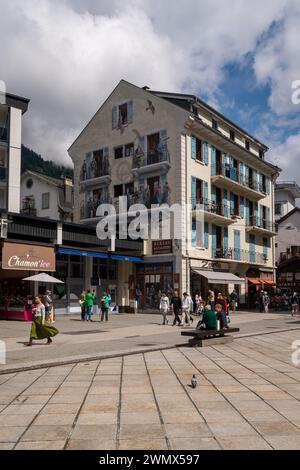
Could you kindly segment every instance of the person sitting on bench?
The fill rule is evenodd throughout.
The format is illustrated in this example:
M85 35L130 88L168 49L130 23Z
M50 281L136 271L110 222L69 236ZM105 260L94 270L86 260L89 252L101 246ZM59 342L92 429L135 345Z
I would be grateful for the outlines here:
M220 328L223 329L228 329L226 314L221 304L216 304L215 309L215 311L217 319L218 320L220 321Z
M216 330L217 328L217 320L215 312L212 310L210 305L207 305L205 308L202 319L198 324L196 329Z

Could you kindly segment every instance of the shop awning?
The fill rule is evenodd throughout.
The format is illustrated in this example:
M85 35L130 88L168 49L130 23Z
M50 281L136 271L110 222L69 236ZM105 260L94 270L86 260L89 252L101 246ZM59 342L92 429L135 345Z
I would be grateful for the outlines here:
M265 285L273 286L276 284L272 281L268 280L261 280L261 284L262 283Z
M139 257L122 255L113 254L101 252L92 251L80 250L72 249L61 247L59 247L57 251L60 254L74 255L77 256L89 257L105 259L110 259L122 261L138 262L142 262L143 258Z
M211 271L199 270L194 269L193 271L197 274L202 276L206 278L210 284L239 284L243 285L245 283L245 279L240 278L232 273Z
M256 285L261 285L261 281L259 279L253 278L248 278L248 280L251 284Z

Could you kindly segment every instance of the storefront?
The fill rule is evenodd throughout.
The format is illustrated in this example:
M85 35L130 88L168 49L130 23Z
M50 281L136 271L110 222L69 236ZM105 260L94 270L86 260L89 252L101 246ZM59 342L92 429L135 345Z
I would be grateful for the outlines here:
M271 298L272 294L273 296L275 285L273 271L269 271L258 269L254 269L252 268L247 271L246 275L247 289L247 304L250 309L258 308L258 301L261 290L267 291Z
M42 245L13 243L11 242L4 242L2 246L1 253L0 288L0 318L23 318L23 312L25 300L28 295L33 295L37 293L37 286L33 284L22 280L25 278L36 273L43 272L47 272L51 273L55 272L55 253L54 246L51 247Z
M216 295L219 291L224 295L228 295L235 289L241 298L241 292L240 288L245 285L245 280L227 271L221 271L206 269L193 269L191 275L192 295L201 294L204 299L207 299L208 295L208 290L213 290Z

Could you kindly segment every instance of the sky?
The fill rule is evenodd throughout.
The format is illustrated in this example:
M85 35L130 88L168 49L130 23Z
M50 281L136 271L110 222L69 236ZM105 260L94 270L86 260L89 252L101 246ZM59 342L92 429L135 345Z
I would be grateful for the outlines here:
M196 94L263 142L270 148L266 158L282 168L281 179L300 180L300 104L292 104L292 83L300 78L300 0L177 0L173 2L165 0L0 0L0 80L4 81L9 92L31 98L30 109L24 117L23 143L42 155L46 159L70 165L67 149L120 80L124 79L137 85L167 91Z

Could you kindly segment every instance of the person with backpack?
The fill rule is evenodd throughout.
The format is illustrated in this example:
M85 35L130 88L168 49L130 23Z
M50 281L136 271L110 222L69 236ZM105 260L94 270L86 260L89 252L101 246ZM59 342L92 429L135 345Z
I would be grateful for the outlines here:
M108 312L110 307L111 301L111 296L107 293L105 291L101 299L101 321L102 323L105 319L106 323L108 320Z
M170 305L169 297L167 296L165 292L162 292L162 295L160 301L160 306L159 308L163 316L163 321L162 325L164 325L168 324L168 321L167 316L169 311Z

